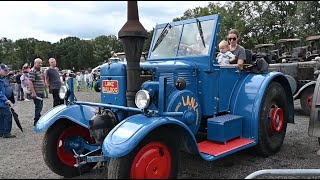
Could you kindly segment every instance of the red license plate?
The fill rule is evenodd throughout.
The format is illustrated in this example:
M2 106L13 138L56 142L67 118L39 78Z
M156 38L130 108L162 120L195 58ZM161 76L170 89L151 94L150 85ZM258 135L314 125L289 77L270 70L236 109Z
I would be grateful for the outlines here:
M119 90L118 92L118 81L116 80L103 80L102 83L102 92L105 93L114 94L118 94Z

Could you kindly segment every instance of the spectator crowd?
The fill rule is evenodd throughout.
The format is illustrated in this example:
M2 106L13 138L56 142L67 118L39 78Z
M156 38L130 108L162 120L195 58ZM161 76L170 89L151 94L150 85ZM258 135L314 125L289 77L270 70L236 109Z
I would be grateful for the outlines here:
M77 72L74 75L72 71L63 72L56 67L56 61L53 57L48 60L50 67L43 68L42 66L43 60L37 57L34 61L34 66L32 67L27 63L24 64L21 69L17 70L14 72L5 64L0 64L0 137L7 138L15 138L15 134L11 134L12 124L12 113L13 105L18 101L23 101L25 102L34 101L34 127L41 116L43 105L43 98L48 98L49 94L52 94L53 100L53 107L64 104L64 100L59 99L59 90L62 85L66 85L67 76L75 78L76 86L78 91L84 90L89 91L93 90L94 83L97 81L97 75L86 70Z

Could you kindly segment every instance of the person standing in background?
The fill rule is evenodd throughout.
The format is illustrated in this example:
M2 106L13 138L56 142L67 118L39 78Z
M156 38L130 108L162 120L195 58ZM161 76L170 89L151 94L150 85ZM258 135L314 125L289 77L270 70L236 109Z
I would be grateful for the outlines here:
M24 95L23 90L21 86L21 79L20 79L22 75L21 71L19 70L17 73L16 78L15 76L16 80L16 89L17 97L17 101L24 101Z
M16 136L12 134L11 135L12 125L12 115L10 109L13 105L13 102L9 99L12 99L13 91L11 86L9 82L6 78L7 74L8 76L9 68L4 64L0 64L0 137L7 138L15 138Z
M26 62L23 66L22 71L23 69L23 73L20 78L21 82L21 86L23 90L24 96L24 101L31 101L29 100L30 96L29 79L29 74L30 68L28 64Z
M49 61L50 66L49 69L46 70L45 77L45 83L49 88L49 92L52 94L53 98L53 107L57 106L61 104L64 104L64 100L59 98L59 91L62 84L60 80L60 76L58 68L56 66L56 61L54 58L50 58Z
M86 90L87 92L89 88L90 90L90 75L87 70L85 72L84 79L86 86Z
M33 100L35 105L35 109L34 126L35 126L37 122L40 118L41 117L41 113L43 106L43 99L42 99L44 96L44 82L42 72L41 74L42 59L38 58L37 57L34 61L34 67L30 70L29 75L29 79L31 94L31 96Z
M78 73L77 71L76 80L77 90L80 91L82 82L82 78L79 71Z

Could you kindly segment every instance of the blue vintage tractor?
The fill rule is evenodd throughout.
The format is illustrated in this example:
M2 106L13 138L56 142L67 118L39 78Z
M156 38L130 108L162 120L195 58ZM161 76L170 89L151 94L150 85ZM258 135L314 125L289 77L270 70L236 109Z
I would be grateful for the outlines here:
M236 66L220 66L215 56L220 15L211 15L202 17L156 25L152 39L147 62L139 62L143 43L147 34L143 30L135 34L130 31L135 21L139 24L138 18L130 19L119 33L119 38L123 38L127 62L114 61L102 65L100 70L101 98L101 103L85 102L77 101L74 94L72 78L68 78L68 89L61 88L61 98L67 98L67 103L56 107L47 112L38 122L35 127L36 132L45 132L43 143L43 154L44 160L48 166L54 173L67 177L73 177L90 170L97 164L108 167L108 178L177 178L180 157L179 152L183 151L197 155L207 161L213 161L248 148L253 148L255 152L263 156L269 156L276 153L281 149L286 133L287 123L294 123L292 92L288 81L284 75L279 72L259 73L250 71L256 66L247 64L243 70ZM128 1L128 7L137 6L134 1ZM195 43L200 43L196 49Z

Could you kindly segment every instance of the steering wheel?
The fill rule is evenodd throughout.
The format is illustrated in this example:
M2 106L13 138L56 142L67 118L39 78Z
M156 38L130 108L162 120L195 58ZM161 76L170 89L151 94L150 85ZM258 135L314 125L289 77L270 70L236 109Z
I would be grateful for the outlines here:
M181 56L188 54L191 48L187 45L183 44L180 44L179 46L178 55L183 55ZM177 51L178 45L175 45L173 48L174 51Z
M307 51L306 56L307 59L310 55L311 57L311 52L309 51Z
M253 65L251 64L243 64L243 70L248 71L250 71L253 67Z

